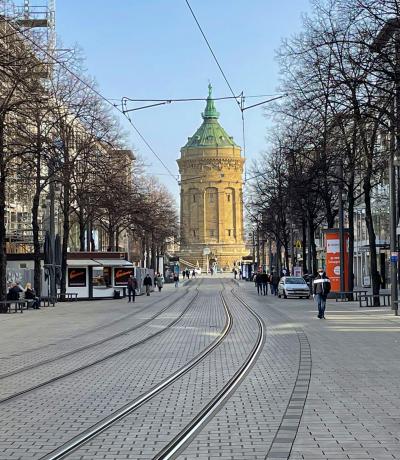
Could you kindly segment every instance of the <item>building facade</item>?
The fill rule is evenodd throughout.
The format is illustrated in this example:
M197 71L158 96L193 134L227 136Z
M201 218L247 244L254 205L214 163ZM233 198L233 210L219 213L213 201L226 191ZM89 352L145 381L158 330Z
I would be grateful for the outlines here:
M243 236L243 215L242 178L244 159L241 155L241 149L218 123L219 114L216 109L212 95L212 88L209 84L209 92L201 126L181 150L181 158L177 160L181 177L181 189L180 193L181 203L181 236L180 259L182 265L193 266L198 266L206 269L207 265L216 266L224 270L231 270L248 252L245 248Z

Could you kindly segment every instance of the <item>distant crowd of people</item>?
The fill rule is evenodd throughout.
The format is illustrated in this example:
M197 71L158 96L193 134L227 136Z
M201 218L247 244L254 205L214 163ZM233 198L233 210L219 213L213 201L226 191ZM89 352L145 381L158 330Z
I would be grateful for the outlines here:
M276 272L272 271L270 274L265 271L261 273L257 273L254 278L255 284L257 291L258 295L268 295L268 285L270 288L271 295L278 296L278 285L280 280L280 276Z

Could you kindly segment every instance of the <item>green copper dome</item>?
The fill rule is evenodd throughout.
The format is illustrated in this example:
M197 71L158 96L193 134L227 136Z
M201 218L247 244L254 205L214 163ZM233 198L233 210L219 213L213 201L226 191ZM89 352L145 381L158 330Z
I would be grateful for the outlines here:
M207 98L206 107L202 115L203 119L203 123L193 136L189 138L187 144L182 148L212 147L227 147L236 146L233 140L233 137L229 136L226 132L220 125L218 121L219 115L215 107L214 101L212 98L212 87L209 83L209 94Z

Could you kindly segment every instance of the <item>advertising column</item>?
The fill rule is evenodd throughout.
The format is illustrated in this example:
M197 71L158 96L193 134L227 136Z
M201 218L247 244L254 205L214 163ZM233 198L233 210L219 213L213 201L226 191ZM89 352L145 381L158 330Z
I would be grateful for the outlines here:
M331 282L331 292L340 292L340 275L341 271L340 262L340 241L339 230L335 229L329 229L325 231L326 237L326 273ZM348 279L347 275L348 257L348 242L349 234L347 230L344 231L344 268L345 291L348 291Z

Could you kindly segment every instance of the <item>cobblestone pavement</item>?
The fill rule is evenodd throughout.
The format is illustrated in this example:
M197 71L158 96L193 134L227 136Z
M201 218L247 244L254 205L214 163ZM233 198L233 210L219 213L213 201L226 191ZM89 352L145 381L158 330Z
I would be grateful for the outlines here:
M266 340L260 357L234 394L214 417L180 453L179 459L296 459L356 459L373 460L400 459L400 405L397 394L400 371L396 349L399 342L400 322L388 309L359 309L357 304L328 302L327 321L317 319L315 306L311 300L279 299L270 296L257 296L253 283L241 282L237 292L266 322ZM112 426L68 457L72 459L151 459L196 415L234 373L254 344L256 323L247 309L230 294L232 284L228 279L205 279L199 297L175 326L149 342L86 370L0 405L0 460L39 458L133 399L183 365L213 341L225 324L225 316L218 292L224 283L226 299L234 318L232 330L222 344L197 366L149 402ZM44 324L38 328L43 337L38 339L32 329L32 341L24 344L23 350L49 344L75 343L67 338L87 330L92 340L97 334L92 329L114 320L115 316L102 307L94 315L95 303L80 310L74 305L56 320L57 308L42 315ZM0 335L2 358L18 351L17 341L29 331L29 324L18 322L24 315L0 315L0 332L9 328L5 339ZM161 317L129 337L132 341L162 326L169 316L177 315L195 292L191 292ZM171 288L160 296L160 305L149 308L161 309L175 293ZM117 327L126 327L125 321L100 330L104 337ZM128 307L119 303L117 309L117 316L127 315ZM45 331L46 323L56 326L59 335ZM64 334L57 322L64 317L68 325ZM131 317L135 321L148 317L146 313ZM13 328L17 337L8 343ZM60 368L67 365L61 359Z
M25 459L38 458L44 455L138 396L188 361L211 342L225 323L225 316L219 296L205 288L180 321L162 335L162 339L149 341L136 348L90 368L17 398L2 404L0 412L0 423L4 428L0 434L1 459L9 459L20 458Z
M14 394L41 384L57 377L62 374L68 373L76 369L86 366L129 347L133 347L136 343L145 340L154 334L154 333L167 327L169 323L182 314L189 301L194 298L195 292L184 296L178 300L165 311L149 322L130 332L124 333L104 343L99 344L54 361L42 364L2 379L0 389L0 400ZM170 303L171 299L167 302L162 299L159 304L151 307L140 315L135 315L129 319L133 323L130 325L125 322L125 330L152 317L154 311L159 312L164 307Z
M400 459L400 414L397 390L400 374L396 347L399 341L400 320L394 317L389 309L360 310L357 303L338 303L328 300L327 321L319 320L313 302L304 300L286 300L255 295L253 284L242 282L240 291L264 318L267 324L267 338L264 349L264 360L271 353L268 364L263 364L262 357L254 367L253 371L232 398L179 458L189 459L236 458L256 459L266 458L278 426L285 423L286 407L295 377L293 368L298 357L299 346L294 341L294 329L303 330L310 343L312 358L312 371L309 392L290 456L287 449L289 439L275 439L273 453L267 459L356 459L373 460ZM279 400L271 378L266 375L266 370L272 371L281 362L284 377L278 384L282 398ZM251 390L251 382L257 381L257 374L264 377L262 390L257 384ZM273 350L279 342L283 345L280 353ZM275 401L275 406L271 408L271 401Z
M199 283L191 280L185 283L186 287L176 289L171 285L166 285L161 293L155 292L150 296L137 296L135 303L127 303L127 299L115 300L103 300L92 302L86 301L62 303L58 303L55 308L51 307L25 311L23 315L17 314L0 315L0 334L3 346L0 351L0 376L27 366L62 355L124 331L147 319L159 311L170 302L187 292L187 288L195 286Z

